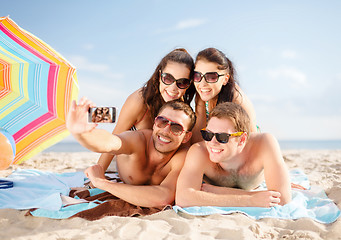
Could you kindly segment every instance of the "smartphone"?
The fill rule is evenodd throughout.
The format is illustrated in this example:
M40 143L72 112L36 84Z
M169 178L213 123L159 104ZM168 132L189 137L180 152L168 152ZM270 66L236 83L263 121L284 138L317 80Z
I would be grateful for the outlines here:
M88 121L94 123L115 123L116 119L116 108L114 107L95 107L89 109Z

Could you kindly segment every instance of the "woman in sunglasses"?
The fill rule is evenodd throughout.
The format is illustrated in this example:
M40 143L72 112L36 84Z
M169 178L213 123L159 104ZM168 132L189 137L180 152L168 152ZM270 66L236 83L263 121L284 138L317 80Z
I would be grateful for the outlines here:
M113 134L119 134L127 130L148 129L152 128L157 113L164 103L174 100L180 99L189 104L192 100L195 93L195 88L191 80L194 67L194 63L193 59L185 49L180 48L172 51L165 56L160 62L149 80L145 83L143 87L137 90L128 97L122 108L116 125L113 131ZM99 159L98 163L106 170L113 158L113 155L109 154L102 154Z
M251 102L238 85L238 83L235 78L235 70L231 61L220 50L213 48L208 48L199 52L196 58L195 67L193 77L195 87L198 94L196 97L196 104L197 124L193 132L192 142L197 142L203 140L199 134L199 130L206 126L208 115L217 104L225 102L234 102L242 106L247 112L251 120L251 132L257 132L257 127L255 123L255 112Z

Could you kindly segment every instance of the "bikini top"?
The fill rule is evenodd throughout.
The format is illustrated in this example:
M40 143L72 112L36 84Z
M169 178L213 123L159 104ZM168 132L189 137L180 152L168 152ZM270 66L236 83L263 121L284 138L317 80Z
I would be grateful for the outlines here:
M138 130L135 125L139 123L144 119L147 114L148 110L149 111L148 107L147 110L144 114L142 118L133 125L130 129L132 131L137 131Z
M206 116L206 120L208 121L209 114L209 110L208 101L205 102Z

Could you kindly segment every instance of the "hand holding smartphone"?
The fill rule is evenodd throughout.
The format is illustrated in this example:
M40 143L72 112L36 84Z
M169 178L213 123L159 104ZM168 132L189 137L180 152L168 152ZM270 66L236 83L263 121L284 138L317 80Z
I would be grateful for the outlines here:
M94 123L114 123L116 120L116 108L114 107L95 107L89 109L88 121Z

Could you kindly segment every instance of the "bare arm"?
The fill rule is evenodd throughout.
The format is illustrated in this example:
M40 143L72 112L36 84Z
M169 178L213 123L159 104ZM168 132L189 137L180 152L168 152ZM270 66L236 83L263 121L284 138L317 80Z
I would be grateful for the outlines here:
M89 168L85 172L90 179L93 185L96 187L109 192L114 195L130 203L138 206L149 207L153 207L162 206L173 203L175 198L175 193L176 181L184 161L185 156L185 152L183 151L173 156L173 158L177 158L170 160L173 162L171 170L164 180L158 185L134 185L110 182L104 178L104 173L103 168L99 165L95 165Z
M206 170L211 167L203 142L192 146L188 152L184 166L180 173L177 185L176 198L176 204L183 207L196 206L219 206L240 207L245 206L270 207L278 204L280 193L273 191L251 192L243 190L223 187L218 187L206 184L202 185L203 176Z
M250 130L252 131L250 132L257 132L256 114L252 103L248 97L246 95L240 88L238 85L236 87L238 91L235 92L235 96L233 102L237 103L237 104L241 105L248 114L250 119L251 126Z
M262 144L262 149L259 151L263 154L264 174L267 187L270 190L277 191L281 193L280 201L281 200L280 204L283 205L291 201L291 187L289 174L288 170L281 153L279 145L276 139L270 134L264 134L264 138Z
M119 134L125 131L126 131L130 130L133 125L140 119L137 119L147 111L146 106L144 105L142 97L139 89L130 95L125 102L121 110L115 127L112 133L115 134ZM106 170L114 157L114 154L102 153L97 163L102 166L103 169Z
M104 153L110 153L114 154L123 153L130 153L131 151L132 144L130 144L129 139L127 142L128 137L120 137L112 134L102 129L96 129L97 124L89 123L87 119L89 107L94 105L90 101L85 98L82 98L78 106L74 100L68 114L66 124L67 128L79 143L90 150L95 152Z
M195 112L197 119L196 118L196 123L192 131L193 135L192 133L191 144L193 144L199 142L203 140L201 135L200 130L206 127L206 111L205 102L201 99L199 94L196 94L195 101Z

